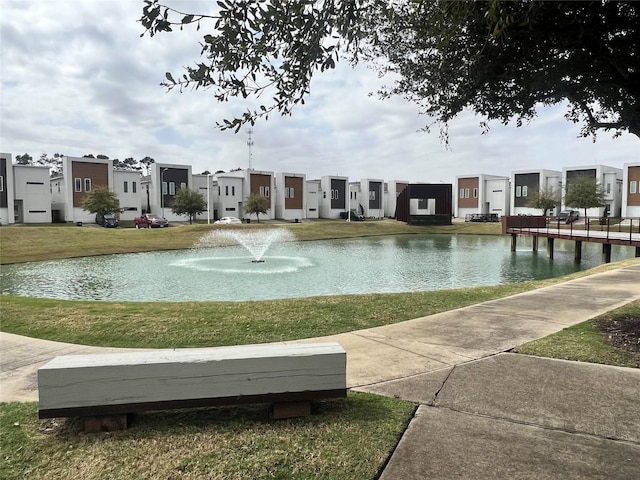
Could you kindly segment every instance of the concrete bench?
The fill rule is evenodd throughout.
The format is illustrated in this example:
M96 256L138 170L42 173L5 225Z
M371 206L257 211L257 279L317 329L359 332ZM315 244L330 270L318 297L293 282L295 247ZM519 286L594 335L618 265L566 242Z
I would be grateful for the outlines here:
M145 411L249 403L271 403L273 418L286 418L310 414L311 399L346 397L346 351L337 343L312 343L308 344L272 344L209 348L166 350L109 354L73 355L56 357L38 370L39 418L83 416L97 418ZM91 427L85 422L87 431L116 429L102 425ZM114 421L126 429L126 417Z

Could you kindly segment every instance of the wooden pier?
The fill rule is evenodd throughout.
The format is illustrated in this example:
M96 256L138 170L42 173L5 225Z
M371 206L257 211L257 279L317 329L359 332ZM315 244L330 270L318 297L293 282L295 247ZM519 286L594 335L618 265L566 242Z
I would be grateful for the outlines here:
M640 258L640 217L612 218L583 217L569 224L559 221L556 217L534 216L508 216L502 218L502 233L511 235L511 252L516 251L517 239L518 235L525 235L533 237L532 246L533 250L537 251L540 237L547 238L547 251L549 258L553 258L554 252L554 239L570 240L575 242L575 261L580 262L582 255L582 242L602 243L602 250L603 262L607 263L611 262L611 253L612 245L635 247L635 256Z

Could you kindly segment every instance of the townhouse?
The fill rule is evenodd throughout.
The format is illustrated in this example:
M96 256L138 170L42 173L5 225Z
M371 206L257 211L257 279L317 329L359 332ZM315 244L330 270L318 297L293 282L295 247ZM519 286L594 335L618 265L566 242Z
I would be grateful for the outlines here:
M251 217L244 212L244 203L250 194L258 194L268 199L269 211L260 218L293 221L322 218L336 219L348 209L358 210L367 218L410 218L417 215L446 215L449 207L453 217L468 219L472 214L519 215L540 215L541 211L531 206L531 199L541 190L555 191L562 198L563 188L575 178L585 176L596 179L605 192L605 206L588 211L588 215L599 216L606 210L613 216L640 216L640 163L626 163L622 169L604 166L567 167L561 171L541 169L516 171L507 176L481 174L456 176L455 185L418 184L405 180L386 181L376 178L366 178L351 182L347 176L324 176L318 179L308 179L304 173L262 171L243 169L212 174L193 174L191 165L164 163L152 163L146 176L139 171L114 169L112 160L81 157L62 157L62 173L50 178L48 166L14 165L11 154L0 154L0 223L49 223L53 222L94 223L94 215L84 210L82 204L87 195L98 186L107 187L116 194L120 202L120 220L131 220L143 213L155 213L173 222L186 220L171 210L173 199L180 189L189 188L198 192L206 199L207 208L200 217L210 221L225 216L235 216L250 222ZM566 206L561 201L552 215Z

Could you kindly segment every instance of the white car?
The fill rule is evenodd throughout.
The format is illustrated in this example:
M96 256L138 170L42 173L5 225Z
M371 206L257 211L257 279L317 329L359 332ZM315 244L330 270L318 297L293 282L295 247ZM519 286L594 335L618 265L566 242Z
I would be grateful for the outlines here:
M223 217L213 223L216 224L241 224L242 222L239 218L235 217Z

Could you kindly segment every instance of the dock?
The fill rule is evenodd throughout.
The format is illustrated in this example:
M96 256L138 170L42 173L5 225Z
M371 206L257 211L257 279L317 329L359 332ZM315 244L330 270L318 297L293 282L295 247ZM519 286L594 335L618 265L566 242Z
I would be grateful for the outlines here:
M502 218L502 233L511 235L511 251L516 252L517 239L520 234L533 237L532 245L533 251L538 251L538 241L541 237L547 239L547 251L549 258L553 258L555 239L575 241L575 261L580 262L582 255L582 242L602 243L602 254L603 262L610 263L612 245L635 247L635 257L640 257L640 217L582 217L575 221L567 224L554 217L522 215L520 216L506 216Z

